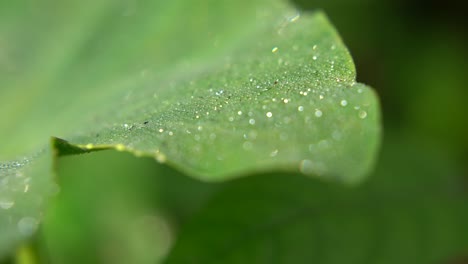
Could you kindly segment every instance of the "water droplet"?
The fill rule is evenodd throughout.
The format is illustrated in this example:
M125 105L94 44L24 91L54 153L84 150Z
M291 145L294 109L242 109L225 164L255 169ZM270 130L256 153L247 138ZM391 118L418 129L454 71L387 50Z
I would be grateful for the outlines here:
M141 252L147 252L144 259L149 260L151 259L153 263L158 263L166 256L174 241L174 230L170 221L167 220L165 216L159 213L154 214L153 212L150 214L137 215L136 217L131 218L129 224L126 221L126 234L130 235L134 241L138 241L142 243L140 246ZM115 262L114 256L106 257L100 262L111 263ZM155 244L158 248L153 248Z
M255 123L255 119L250 119L249 122L249 124L254 125Z
M329 143L328 140L320 140L318 143L318 147L324 149L324 148L328 148L329 147Z
M288 20L291 22L295 22L300 18L300 14L298 12L297 14L293 16Z
M173 136L175 134L171 131L168 132L169 136Z
M21 235L26 236L31 236L37 229L39 223L38 220L32 217L22 217L24 218L20 219L17 225L19 231Z
M278 152L279 152L278 149L276 149L270 153L270 156L273 157L277 156Z
M14 201L9 199L5 199L3 198L1 199L0 200L0 208L3 209L9 209L14 206Z
M242 115L242 111L238 111L237 113L238 115Z
M321 110L317 109L315 111L315 116L317 117L321 117L322 115L323 114Z
M274 47L271 51L273 52L271 53L276 53L278 51L278 47Z
M161 133L164 132L164 129L160 128L158 131Z
M198 131L202 131L203 129L203 127L202 126L198 126L197 129Z
M234 117L230 117L227 119L231 122L235 121L234 120Z
M273 114L271 112L267 112L266 115L268 118L271 118Z
M323 95L319 95L319 99L321 100L325 98L324 97Z
M345 106L349 103L345 100L341 100L340 104L342 105L340 106Z
M315 50L317 49L317 45L314 45L312 49Z
M313 60L317 60L317 56L314 55L313 58Z
M367 117L367 112L362 110L359 112L359 118L364 119Z
M305 174L311 174L313 171L313 162L309 160L305 159L300 162L299 167L300 171Z
M304 112L304 107L303 106L299 106L298 109L298 111L302 112L303 110Z
M115 147L116 150L119 151L124 151L125 150L125 146L122 144L117 144Z
M155 154L155 159L160 163L165 163L167 159L165 155L164 154L159 152L159 149Z
M282 101L286 104L289 103L289 99L285 99Z
M323 175L326 170L326 169L325 165L321 162L314 162L310 160L304 159L306 160L302 160L299 165L299 168L301 172L307 175L315 175L319 176Z
M124 128L127 130L131 130L133 127L133 125L125 124L124 123Z

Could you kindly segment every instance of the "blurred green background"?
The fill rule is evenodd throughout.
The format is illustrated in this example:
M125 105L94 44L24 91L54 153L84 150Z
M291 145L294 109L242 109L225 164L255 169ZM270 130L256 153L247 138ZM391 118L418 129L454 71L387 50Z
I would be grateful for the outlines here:
M297 4L304 9L312 10L317 7L326 11L353 55L358 74L358 81L371 85L377 90L382 102L385 129L403 130L410 134L414 134L422 140L427 140L427 144L436 144L453 153L461 160L466 158L468 147L468 123L464 107L468 92L466 88L467 56L467 19L460 1L452 0L443 1L431 0L427 1L419 0L340 0L322 1L296 0Z
M294 3L306 10L323 9L337 28L354 58L358 74L358 81L373 86L380 96L383 109L384 141L376 171L364 185L353 189L304 178L304 191L311 200L358 199L383 199L388 202L387 196L398 195L404 201L397 205L410 204L404 209L395 211L383 202L379 210L369 209L368 213L390 218L402 225L387 223L373 225L371 233L382 234L386 230L393 230L388 241L368 250L377 252L375 258L365 258L361 263L468 263L468 228L463 228L468 210L468 128L465 104L468 94L465 83L468 70L468 41L467 20L462 1L382 0L298 0ZM22 248L5 263L35 263L31 258L47 263L155 263L165 258L173 247L175 251L168 261L173 263L205 263L197 250L200 245L209 245L213 234L200 231L198 240L190 238L191 222L203 222L204 215L221 210L216 204L217 199L226 199L226 190L240 188L236 204L224 210L243 216L246 220L253 216L246 205L257 197L268 196L267 189L258 188L253 199L241 186L255 184L275 185L274 177L280 177L285 189L289 175L255 176L221 184L211 184L198 182L152 160L135 158L130 155L110 151L60 159L58 166L59 183L62 187L60 195L55 199L43 226L34 241ZM309 256L308 239L298 240L306 246L296 254L295 263L308 263L309 258L320 257L318 263L352 263L344 249L355 242L358 248L363 237L354 237L348 232L357 226L351 224L348 230L337 221L335 228L324 229L324 254ZM348 210L338 210L332 215L335 220L350 217ZM427 196L435 196L440 204L416 202ZM281 208L280 202L270 199L264 207ZM426 231L414 231L422 222L434 223L428 226ZM328 193L317 191L322 188L339 188ZM220 230L217 240L230 239ZM272 263L259 257L257 263ZM177 255L190 256L183 262ZM304 227L303 233L314 226ZM179 247L176 237L181 236Z

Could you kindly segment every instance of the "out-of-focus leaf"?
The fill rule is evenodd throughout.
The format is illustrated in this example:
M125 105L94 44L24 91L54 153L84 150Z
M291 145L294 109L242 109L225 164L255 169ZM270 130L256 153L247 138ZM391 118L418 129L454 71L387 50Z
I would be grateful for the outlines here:
M468 255L468 205L467 184L461 173L455 170L451 161L429 148L417 146L414 141L390 140L384 146L384 152L375 175L365 184L352 189L290 174L261 175L234 181L222 192L215 196L195 218L183 228L167 263L349 263L451 263ZM416 177L422 172L424 179Z
M208 184L188 177L164 165L159 164L148 158L136 158L127 153L120 153L113 151L107 151L90 154L65 157L60 159L57 170L60 176L61 193L50 202L43 224L38 236L40 256L44 256L41 263L158 263L165 256L173 243L180 224L203 204L222 184Z

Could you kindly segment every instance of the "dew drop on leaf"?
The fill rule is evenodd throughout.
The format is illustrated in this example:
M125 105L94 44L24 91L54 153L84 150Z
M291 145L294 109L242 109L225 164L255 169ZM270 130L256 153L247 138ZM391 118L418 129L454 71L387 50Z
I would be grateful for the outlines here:
M359 118L364 119L367 117L367 112L362 110L359 112Z
M321 110L317 109L316 108L315 115L317 117L321 117L323 114Z
M276 149L270 153L270 156L273 157L277 156L277 155L279 151L280 150Z
M29 236L33 234L36 230L38 226L39 223L38 220L32 217L24 217L20 219L18 223L18 230L21 235L25 236Z
M1 198L0 199L0 209L6 209L4 210L12 208L14 205L14 201L9 199Z

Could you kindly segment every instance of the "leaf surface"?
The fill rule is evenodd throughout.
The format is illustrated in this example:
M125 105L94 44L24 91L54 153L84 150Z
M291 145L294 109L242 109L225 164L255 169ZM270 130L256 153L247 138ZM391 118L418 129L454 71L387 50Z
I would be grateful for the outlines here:
M360 182L372 166L379 142L379 105L374 92L367 86L356 83L356 74L351 57L338 35L323 13L303 14L281 1L208 1L201 4L196 1L140 1L132 4L112 1L79 1L68 3L51 0L37 4L26 1L0 4L0 76L3 80L0 95L0 159L5 161L0 164L0 230L0 255L21 238L22 220L34 227L26 235L32 234L40 221L49 196L56 192L51 169L54 155L74 154L108 148L131 152L139 156L151 156L199 179L210 181L220 181L258 172L277 170L292 171L351 183ZM38 154L22 158L23 153L33 153L39 149ZM50 149L46 139L55 136Z

